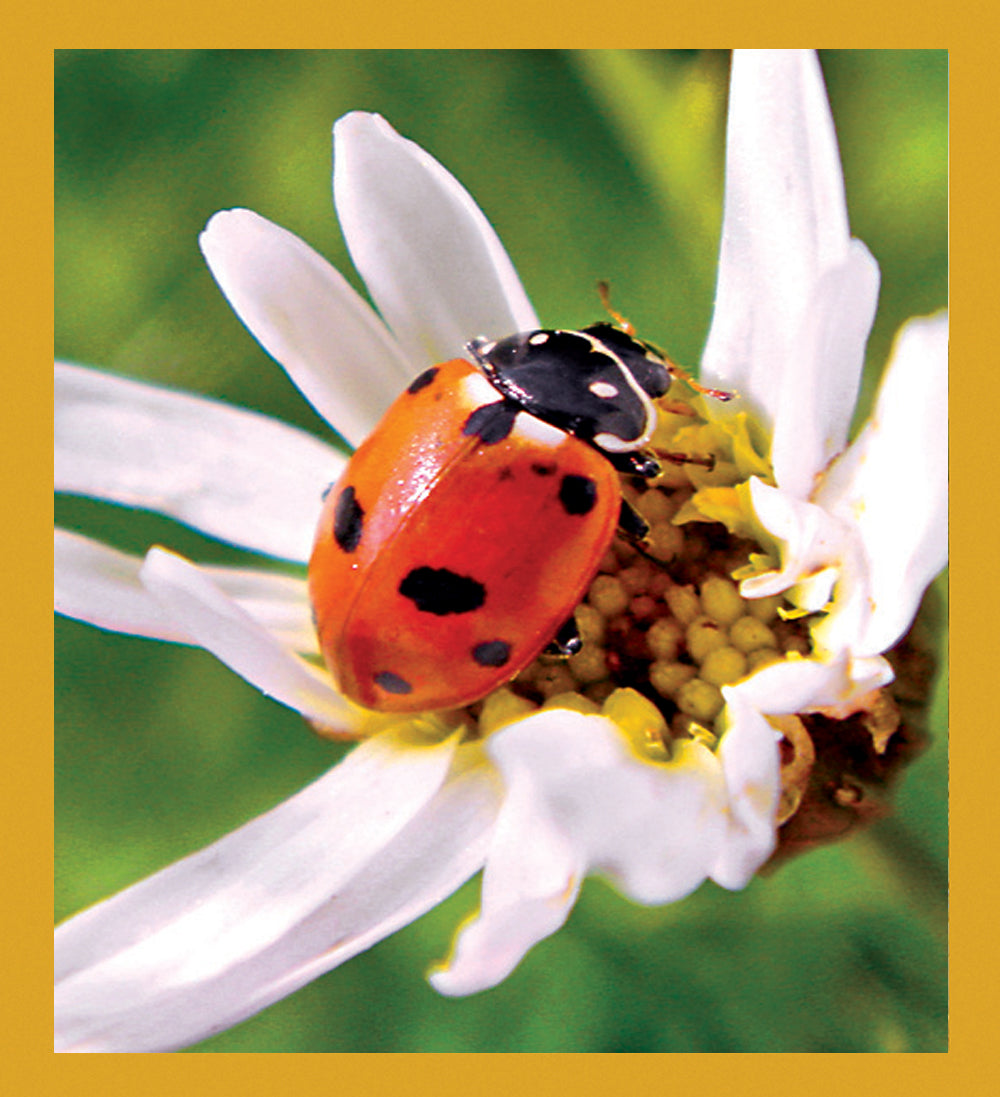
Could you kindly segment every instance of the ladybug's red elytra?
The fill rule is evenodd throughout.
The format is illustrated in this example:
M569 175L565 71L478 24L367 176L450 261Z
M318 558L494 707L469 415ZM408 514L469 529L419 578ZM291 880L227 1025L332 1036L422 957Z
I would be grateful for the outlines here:
M666 362L653 348L611 324L600 323L579 331L540 330L466 344L472 361L454 359L424 371L400 395L327 493L309 566L309 588L322 654L344 695L377 711L406 712L459 707L479 700L522 670L551 642L567 653L579 648L572 618L619 526L634 540L648 532L643 521L622 498L619 471L650 477L660 472L656 461L642 453L657 422L652 400L667 393L671 378Z

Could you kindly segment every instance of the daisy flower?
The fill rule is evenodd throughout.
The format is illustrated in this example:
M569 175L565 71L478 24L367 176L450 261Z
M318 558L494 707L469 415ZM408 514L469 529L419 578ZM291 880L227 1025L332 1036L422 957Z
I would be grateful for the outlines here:
M157 546L139 559L72 532L56 530L56 609L105 629L203 647L273 699L299 712L323 735L361 740L343 761L298 794L219 841L63 923L56 931L56 1048L69 1051L171 1051L239 1022L420 916L482 869L481 906L430 981L443 994L467 994L501 982L534 944L563 925L588 874L601 874L637 903L668 903L708 880L740 889L775 850L778 822L793 814L808 786L809 718L857 719L887 740L885 652L908 628L926 584L943 564L943 453L934 424L947 352L944 319L916 321L901 333L872 420L848 447L847 432L878 286L874 260L849 234L836 144L817 62L808 51L747 51L734 59L719 294L702 374L738 395L724 406L675 384L662 405L653 447L667 458L665 474L646 489L622 488L652 528L645 555L622 543L608 553L577 616L585 647L566 662L542 658L472 709L402 718L366 711L345 698L321 663L304 580L272 570L199 565ZM290 233L244 209L216 214L200 240L208 265L239 317L320 413L352 447L364 440L398 391L431 364L460 355L467 339L533 329L539 323L499 240L468 194L437 162L374 115L354 113L335 126L334 200L352 258L378 311L374 312L322 258ZM340 449L257 413L62 363L56 367L56 489L157 511L245 549L298 564L307 562L324 491L345 465Z

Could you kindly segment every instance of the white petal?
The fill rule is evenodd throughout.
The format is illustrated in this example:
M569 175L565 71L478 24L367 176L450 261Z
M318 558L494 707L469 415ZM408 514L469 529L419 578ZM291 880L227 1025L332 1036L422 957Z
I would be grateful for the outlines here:
M160 640L189 643L191 638L164 611L160 605L141 584L139 575L142 559L116 550L85 537L58 528L54 530L55 592L55 610L64 615L106 629Z
M55 489L157 511L219 538L256 551L301 562L309 558L324 489L337 478L345 462L342 455L313 436L265 416L207 399L57 362L55 369Z
M307 582L301 578L246 568L228 568L201 564L202 570L210 581L214 584L282 645L304 655L319 655L318 637L312 619Z
M296 236L246 209L217 212L201 235L200 244L209 267L231 305L256 339L284 368L309 401L354 447L361 443L417 370L409 363L374 312L328 262Z
M762 668L735 686L726 688L727 703L732 699L737 714L742 714L748 707L759 713L770 715L789 715L827 705L831 697L836 696L845 681L849 656L843 651L834 659L825 661L817 659L787 659Z
M538 326L537 319L500 240L467 191L425 150L398 135L382 117L355 111L338 120L334 130L334 193L337 212L351 256L380 312L412 362L425 366L462 355L465 342L480 335L496 338Z
M60 949L55 976L60 981L148 940L151 935L165 929L177 934L179 920L206 898L222 909L228 888L278 908L273 917L281 917L281 904L295 889L310 911L326 899L329 886L337 887L360 869L438 790L452 762L458 736L437 744L423 745L400 730L389 730L359 744L341 763L288 800L200 852L190 856L66 922L57 932ZM246 903L246 918L255 918L255 903ZM111 918L121 918L114 934L107 933ZM213 967L211 953L200 957L200 963ZM197 935L192 934L192 944L202 945ZM214 891L204 892L210 877Z
M430 972L428 979L437 992L451 996L468 995L496 985L508 976L533 946L562 927L576 901L585 871L576 851L550 820L529 785L522 783L508 787L486 856L488 871L484 874L480 915L460 930L447 964Z
M344 762L298 795L214 844L70 920L56 931L57 1049L71 1051L171 1051L232 1025L361 951L437 904L480 866L497 805L491 770L465 747L454 757L455 739L435 745L421 745L403 733L385 733L359 746Z
M715 311L702 362L702 380L738 391L750 402L767 427L776 423L786 376L803 366L798 359L796 342L823 272L847 261L850 241L844 191L835 134L818 61L811 50L735 50L733 58L727 137L725 204Z
M641 903L663 903L683 897L701 883L720 856L727 823L726 795L720 763L706 748L694 742L680 744L670 763L652 763L634 754L620 730L608 719L555 710L531 717L491 735L486 746L504 780L506 793L485 868L481 913L461 933L448 966L431 977L434 987L446 994L466 994L495 984L506 976L532 945L558 928L569 912L584 874L594 871L610 877L625 894Z
M192 644L192 639L175 621L170 620L157 600L146 590L139 577L143 559L119 551L81 535L57 528L55 532L55 610L64 615L108 630L161 640ZM318 654L318 643L311 619L306 581L272 572L202 565L203 570L219 588L284 645L303 654Z
M819 277L795 342L796 367L783 372L770 454L778 486L803 499L811 495L816 476L845 445L863 370L866 344L876 312L879 282L879 268L865 245L854 239L846 261L828 269Z
M140 572L141 581L171 619L190 635L195 643L209 651L238 674L273 699L330 728L347 731L358 725L360 711L337 691L330 675L299 656L258 623L196 566L174 554L155 548L148 554Z
M734 712L746 711L740 705L747 706L764 715L784 715L844 707L865 694L890 682L893 677L891 669L884 659L853 659L848 651L843 650L829 659L814 658L788 659L762 668L737 685L726 689L727 704L731 696L736 698Z
M723 688L726 704L726 718L729 725L720 742L717 755L723 770L730 808L722 853L711 870L712 880L729 889L743 889L772 852L776 842L776 813L780 790L780 759L777 740L774 730L757 710L734 687Z
M893 681L896 675L887 660L881 656L853 656L850 661L849 671L851 683L851 688L839 702L834 701L824 709L834 715L838 707L846 711L843 718L849 715L854 702L875 690L879 689Z
M839 568L848 551L852 538L851 528L816 504L805 501L753 477L750 481L751 498L756 516L765 529L781 544L781 566L779 570L768 572L743 580L740 586L741 595L750 598L764 597L786 591L803 581L823 575L824 582L808 584L801 593L818 600L803 604L799 598L795 601L804 609L815 611L823 608L830 583L824 568Z
M858 638L857 651L869 655L888 649L908 629L927 585L947 562L947 520L947 388L948 318L944 315L910 321L899 333L880 391L873 416L852 445L834 465L815 499L843 520L857 524L866 557L872 610L863 636Z

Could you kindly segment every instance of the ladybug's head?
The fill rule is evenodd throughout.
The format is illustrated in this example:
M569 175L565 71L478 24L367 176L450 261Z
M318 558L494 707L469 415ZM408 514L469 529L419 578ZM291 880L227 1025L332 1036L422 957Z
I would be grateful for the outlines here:
M638 450L648 442L655 425L655 412L651 400L666 393L671 379L666 367L651 348L611 325L602 322L581 331L539 330L520 333L495 341L477 338L466 345L468 350L488 378L502 394L529 413L612 454Z

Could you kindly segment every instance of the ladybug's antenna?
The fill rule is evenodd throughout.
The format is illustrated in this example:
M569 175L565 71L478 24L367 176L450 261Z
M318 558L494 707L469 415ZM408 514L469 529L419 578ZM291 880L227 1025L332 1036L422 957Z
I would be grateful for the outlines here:
M729 402L739 394L735 391L719 389L703 386L686 371L664 355L662 355L665 364L672 377L681 380L699 394L713 398L721 402Z
M625 317L611 306L610 285L605 279L597 282L597 289L603 308L621 329L628 335L634 337L636 333L633 324Z
M707 387L702 385L658 348L652 348L663 361L672 377L681 380L701 395L709 396L722 402L728 402L736 396L736 392ZM612 306L610 296L610 285L605 279L597 282L597 288L603 308L625 334L636 339L636 333L633 324Z

